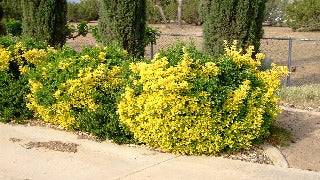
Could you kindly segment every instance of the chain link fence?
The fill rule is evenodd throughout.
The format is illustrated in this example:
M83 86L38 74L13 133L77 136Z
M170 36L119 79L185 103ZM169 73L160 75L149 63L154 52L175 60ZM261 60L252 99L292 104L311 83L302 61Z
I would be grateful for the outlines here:
M308 84L320 84L320 39L314 38L263 38L261 41L261 51L265 54L267 59L272 63L276 63L277 65L288 66L291 73L284 81L285 84L289 86L290 85L298 86ZM175 44L179 41L186 43L194 43L199 50L202 50L202 42L203 40L202 35L196 34L161 34L160 38L158 39L156 44L146 47L146 56L152 58L153 55L161 49Z
M298 86L308 84L320 84L320 39L314 38L263 38L261 41L261 50L266 56L269 61L278 65L288 66L291 72L287 78L282 81L288 85ZM196 47L200 50L202 50L202 46L203 38L201 34L161 34L156 43L146 47L146 52L145 54L146 58L150 58L161 49L165 49L172 45L174 45L178 42L190 43L194 43ZM95 46L97 43L90 33L85 37L79 37L73 40L72 39L67 41L67 44L71 46L77 50L81 50L82 46Z

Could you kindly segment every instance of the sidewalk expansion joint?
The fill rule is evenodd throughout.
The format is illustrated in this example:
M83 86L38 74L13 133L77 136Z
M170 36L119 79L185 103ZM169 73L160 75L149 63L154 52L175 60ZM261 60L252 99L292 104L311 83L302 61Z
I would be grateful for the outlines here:
M167 159L151 165L147 167L141 169L133 172L121 177L115 179L118 180L129 177L130 176L137 174L143 171L157 166L163 163L170 161L179 157L181 156L174 156L174 157Z

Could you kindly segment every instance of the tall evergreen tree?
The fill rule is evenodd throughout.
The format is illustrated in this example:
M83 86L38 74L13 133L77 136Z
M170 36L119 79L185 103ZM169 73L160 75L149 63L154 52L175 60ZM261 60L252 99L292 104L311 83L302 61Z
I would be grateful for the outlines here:
M246 49L249 45L253 45L255 48L255 52L259 51L260 45L260 40L263 36L263 32L262 25L264 19L265 11L265 5L267 0L203 0L205 5L206 4L211 6L202 12L206 13L202 16L206 19L203 26L204 42L204 49L209 53L218 56L223 53L224 49L223 40L231 41L238 40L240 48Z
M23 33L36 39L40 41L47 41L50 45L55 46L60 46L64 45L66 41L67 13L67 0L22 0L23 13L24 17L23 18Z
M2 4L2 0L0 0L0 35L2 35L6 34L5 28L3 22L2 24L2 19L4 15L3 10Z
M107 45L116 42L123 46L123 48L127 50L129 54L135 57L139 57L144 56L145 43L144 43L146 23L146 0L102 0L101 3L99 25L99 31L102 38L103 43Z
M7 18L11 18L17 20L22 20L23 15L22 11L21 2L23 0L2 0L2 5L4 14L4 18L9 19Z

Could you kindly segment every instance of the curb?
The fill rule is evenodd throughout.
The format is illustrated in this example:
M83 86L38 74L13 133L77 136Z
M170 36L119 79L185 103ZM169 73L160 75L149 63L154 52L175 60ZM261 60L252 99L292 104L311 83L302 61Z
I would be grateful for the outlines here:
M320 116L320 112L316 111L304 110L306 109L292 108L283 106L279 106L285 111L295 112L302 113L306 113L314 115Z
M277 148L271 145L262 145L262 148L266 154L268 156L275 166L287 168L290 168L290 166L288 162L282 152Z

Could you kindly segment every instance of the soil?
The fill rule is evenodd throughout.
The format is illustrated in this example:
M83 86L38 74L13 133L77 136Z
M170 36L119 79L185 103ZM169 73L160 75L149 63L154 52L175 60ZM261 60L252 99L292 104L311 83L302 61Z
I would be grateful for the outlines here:
M26 149L39 148L44 148L50 150L63 152L67 152L71 153L71 152L75 153L79 150L76 148L80 145L73 143L64 143L60 141L51 141L47 142L30 142L26 144L25 143Z
M286 158L288 162L291 167L300 169L316 171L320 172L320 112L310 112L306 110L294 109L288 109L283 111L280 116L276 124L290 131L292 136L291 141L287 147L280 147L280 149Z

